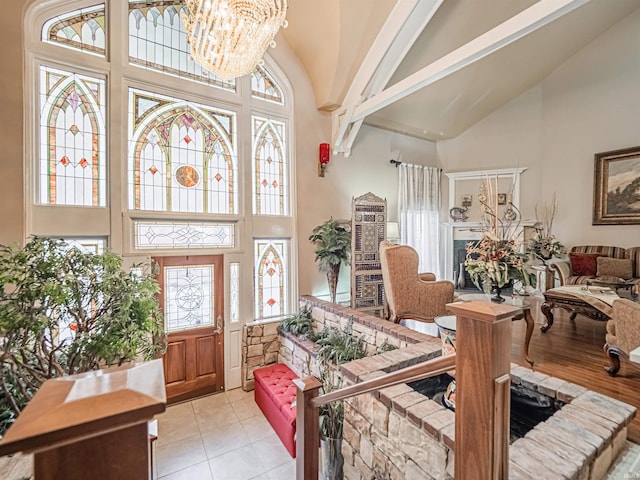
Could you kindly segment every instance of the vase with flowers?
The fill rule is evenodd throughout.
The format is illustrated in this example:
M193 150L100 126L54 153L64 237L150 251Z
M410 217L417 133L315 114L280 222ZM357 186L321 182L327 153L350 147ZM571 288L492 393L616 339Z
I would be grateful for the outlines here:
M530 239L526 242L526 252L540 261L545 265L553 258L560 258L566 253L566 249L555 237L551 232L553 222L557 208L557 201L554 193L550 206L545 204L540 215L536 205L536 222L533 227L535 231Z
M477 288L490 287L492 294L491 300L495 302L503 302L501 295L501 289L512 280L519 280L526 286L530 285L531 277L526 267L527 254L520 251L520 213L516 206L510 202L502 215L499 214L497 197L491 194L493 189L491 184L488 180L486 188L489 193L480 203L483 219L483 224L480 230L482 235L480 240L476 242L469 242L466 247L467 254L465 262L466 269Z

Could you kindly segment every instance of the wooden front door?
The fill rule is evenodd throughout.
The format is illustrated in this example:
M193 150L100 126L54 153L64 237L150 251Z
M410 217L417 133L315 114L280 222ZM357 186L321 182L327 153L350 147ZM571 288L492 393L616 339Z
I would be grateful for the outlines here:
M210 393L222 391L224 387L224 367L223 363L224 339L224 312L223 255L208 256L158 257L152 259L158 264L159 272L157 277L160 287L159 299L164 313L166 331L168 335L168 347L163 359L167 398L169 404Z

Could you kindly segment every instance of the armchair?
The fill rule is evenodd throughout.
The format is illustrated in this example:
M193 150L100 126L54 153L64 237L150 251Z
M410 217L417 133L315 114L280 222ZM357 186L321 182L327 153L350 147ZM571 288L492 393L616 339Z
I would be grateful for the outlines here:
M619 371L620 365L619 357L621 356L628 359L631 351L640 346L640 304L626 299L618 299L613 304L613 317L607 322L606 329L606 343L604 347L605 352L610 360L610 365L604 368L613 377Z
M453 302L454 286L451 281L435 281L435 274L429 273L418 274L418 254L412 247L405 245L399 245L384 241L379 246L384 289L388 310L388 319L396 323L403 319L409 318L426 322L433 322L435 317L446 314L446 304Z

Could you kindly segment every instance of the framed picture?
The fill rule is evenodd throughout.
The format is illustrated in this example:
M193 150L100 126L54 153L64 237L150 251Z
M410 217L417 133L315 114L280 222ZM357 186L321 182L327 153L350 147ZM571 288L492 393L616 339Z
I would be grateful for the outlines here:
M470 207L472 204L472 195L466 194L461 196L462 202L462 207Z
M498 205L506 205L507 201L507 194L505 193L498 193L497 197L498 201Z
M594 176L593 225L630 224L640 224L640 147L633 147L614 151L598 153L594 156L595 169Z

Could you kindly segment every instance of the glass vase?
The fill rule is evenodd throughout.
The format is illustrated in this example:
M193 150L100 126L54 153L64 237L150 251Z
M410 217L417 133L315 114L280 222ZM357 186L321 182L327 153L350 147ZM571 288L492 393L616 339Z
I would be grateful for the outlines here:
M321 467L320 478L323 480L343 480L343 468L344 460L342 452L342 439L321 437Z

